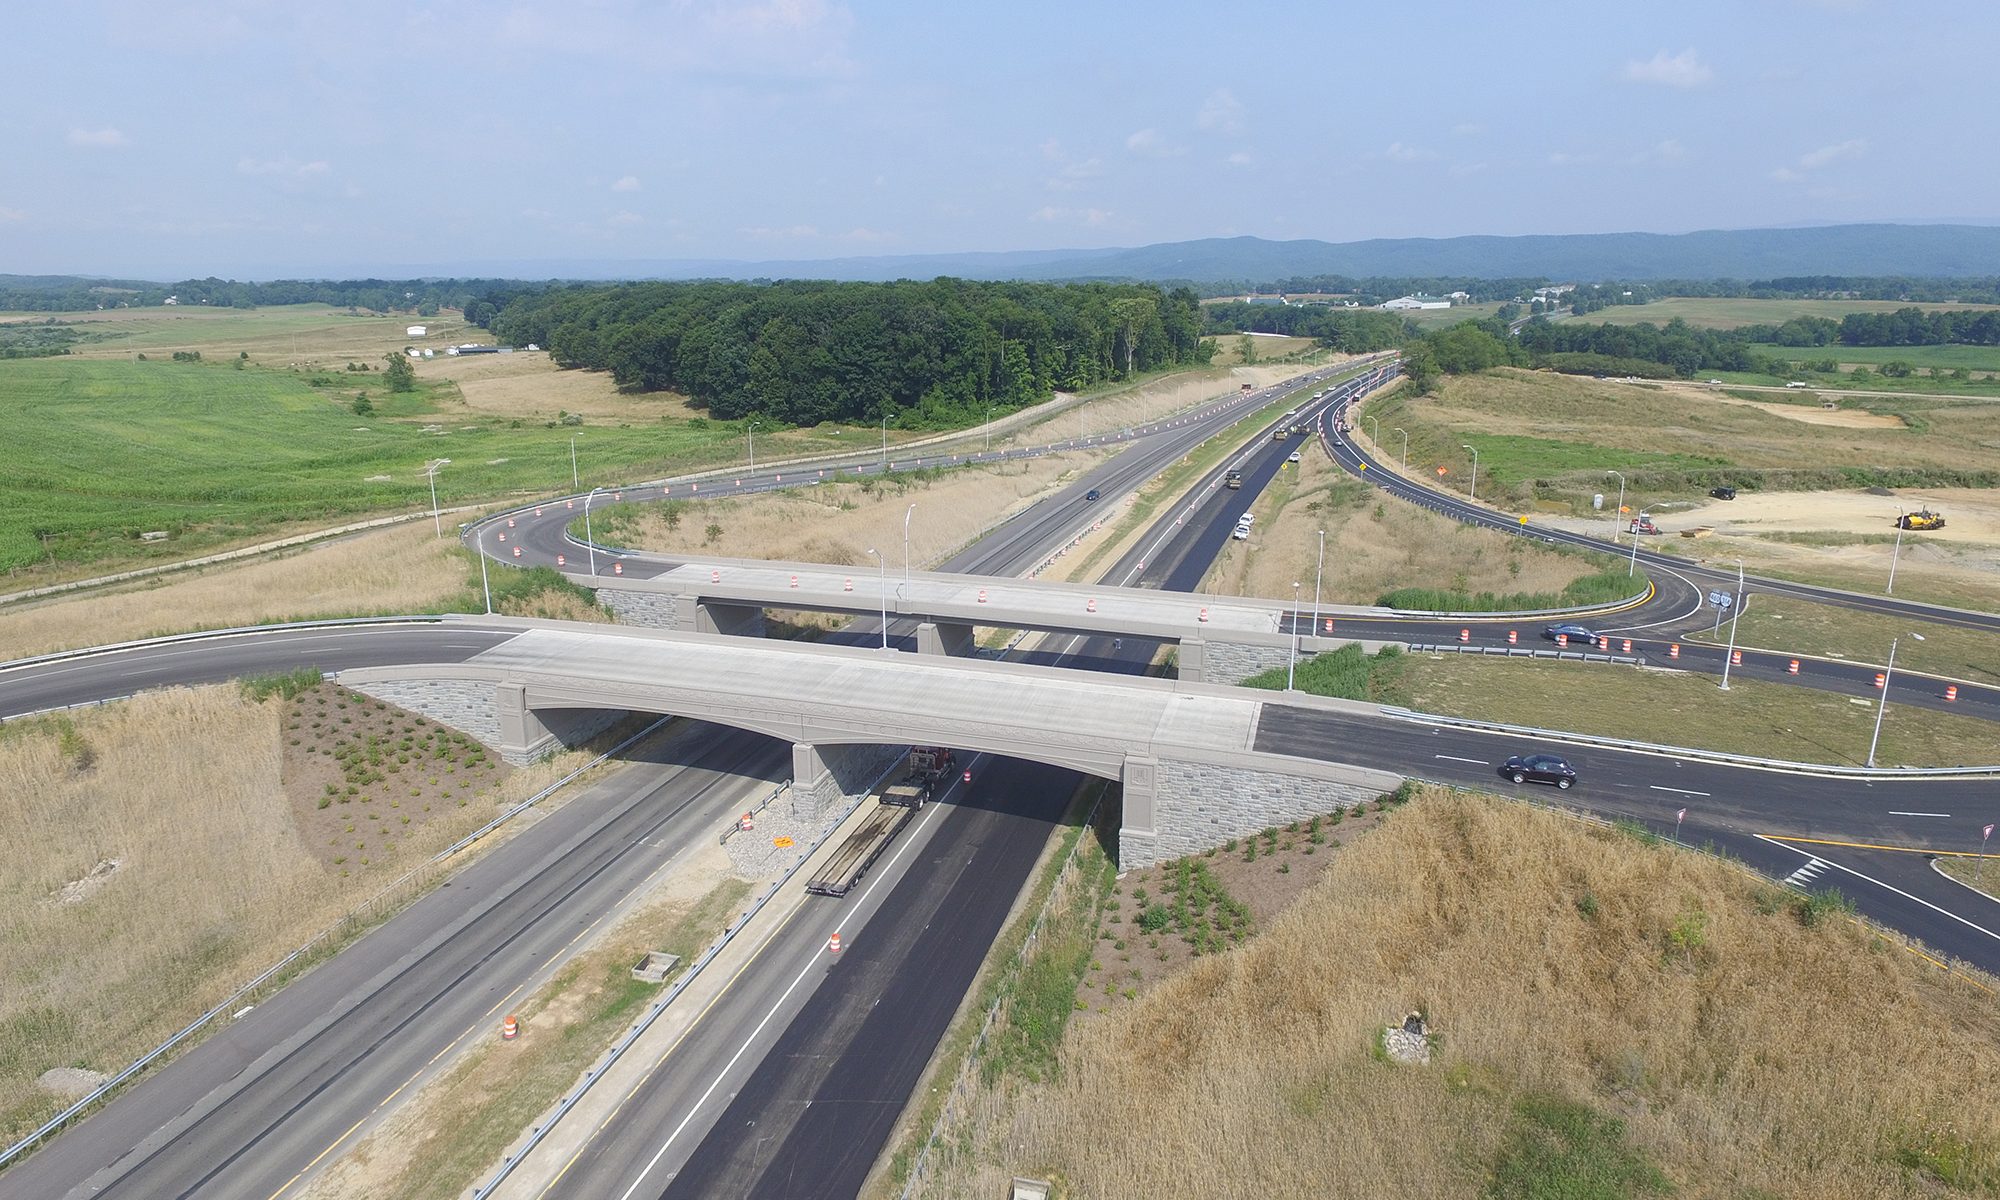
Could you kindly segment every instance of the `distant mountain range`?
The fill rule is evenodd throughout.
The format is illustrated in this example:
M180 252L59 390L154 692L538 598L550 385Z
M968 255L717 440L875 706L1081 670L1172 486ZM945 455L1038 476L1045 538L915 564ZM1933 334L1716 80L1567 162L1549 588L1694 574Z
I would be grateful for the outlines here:
M945 275L975 279L1071 280L1076 279L1261 283L1299 276L1501 278L1543 276L1558 280L1759 279L1804 275L1957 277L2000 275L2000 226L1856 224L1794 228L1704 231L1682 234L1631 233L1384 239L1339 243L1311 240L1275 241L1245 236L1096 250L1060 250L757 261L711 260L489 262L421 270L426 275L577 279L800 278L853 280L924 279Z

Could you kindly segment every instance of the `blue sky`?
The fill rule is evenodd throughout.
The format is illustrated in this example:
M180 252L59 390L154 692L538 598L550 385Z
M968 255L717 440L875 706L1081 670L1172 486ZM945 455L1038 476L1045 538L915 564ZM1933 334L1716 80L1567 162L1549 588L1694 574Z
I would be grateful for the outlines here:
M0 271L183 277L461 270L482 263L784 258L1131 245L1235 234L1342 241L1373 237L1729 228L1859 220L2000 218L1992 48L2000 39L2000 4L1843 0L1544 3L1041 3L959 5L823 0L588 0L568 4L406 0L80 0L12 9L0 55L12 113L0 127Z

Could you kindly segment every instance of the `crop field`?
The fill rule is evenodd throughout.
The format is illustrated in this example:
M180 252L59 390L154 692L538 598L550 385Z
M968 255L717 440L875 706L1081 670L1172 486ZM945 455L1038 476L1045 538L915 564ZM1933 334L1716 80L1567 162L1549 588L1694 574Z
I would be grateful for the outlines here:
M1756 342L1751 348L1759 353L1800 362L1832 359L1847 368L1857 365L1878 366L1885 363L1901 361L1919 369L1938 371L2000 372L2000 346L1952 345L1908 346L1850 346L1835 344L1822 347L1795 347ZM1890 379L1887 384L1892 386L1901 381Z
M0 567L17 576L26 569L147 557L178 558L287 526L327 524L361 513L421 509L431 502L424 467L436 459L452 460L436 477L440 505L570 489L570 436L581 434L584 487L670 473L733 458L743 439L731 426L696 421L571 428L472 414L435 392L390 397L376 375L318 376L335 386L317 391L302 374L213 364L40 359L0 363L0 415L16 447L14 466L0 481ZM771 438L773 454L834 447L839 443L812 430ZM357 417L347 388L368 391L378 411ZM170 534L156 543L137 540L147 530Z
M1410 471L1462 491L1471 485L1472 458L1465 446L1479 450L1479 497L1530 511L1535 507L1568 510L1610 482L1604 472L1619 470L1645 499L1699 495L1716 482L1790 490L1864 486L1991 486L2000 448L1990 406L1980 401L1901 399L1865 402L1898 419L1870 429L1812 423L1693 388L1622 384L1520 369L1447 379L1437 395L1417 398L1401 388L1365 406L1360 426L1373 414L1389 448L1400 454L1399 428L1408 430Z
M207 358L234 357L247 351L252 361L263 365L318 364L366 360L379 366L381 356L413 343L440 348L466 341L492 342L491 334L464 324L455 310L427 318L400 314L350 313L347 309L315 304L277 306L248 310L186 306L61 313L0 313L0 321L41 324L49 320L72 324L86 340L71 357L132 359L138 352L162 358L174 351L199 351ZM426 325L426 337L414 340L404 335L407 325Z
M1567 320L1590 324L1665 324L1677 318L1700 328L1733 328L1755 324L1780 324L1795 317L1810 316L1836 320L1851 313L1891 312L1912 305L1908 302L1896 301L1671 297L1640 305L1618 305ZM1985 311L1993 305L1938 303L1914 305L1928 311Z

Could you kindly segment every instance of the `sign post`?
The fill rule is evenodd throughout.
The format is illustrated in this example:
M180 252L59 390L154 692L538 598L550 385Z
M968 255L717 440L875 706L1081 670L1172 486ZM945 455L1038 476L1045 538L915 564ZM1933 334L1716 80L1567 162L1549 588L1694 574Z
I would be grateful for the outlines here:
M1676 843L1680 843L1680 837L1681 829L1687 810L1684 806L1677 811L1675 839Z
M1975 884L1977 885L1983 875L1983 865L1985 858L1987 844L1993 833L1995 826L1992 822L1983 827L1981 850L1981 857L1975 868Z

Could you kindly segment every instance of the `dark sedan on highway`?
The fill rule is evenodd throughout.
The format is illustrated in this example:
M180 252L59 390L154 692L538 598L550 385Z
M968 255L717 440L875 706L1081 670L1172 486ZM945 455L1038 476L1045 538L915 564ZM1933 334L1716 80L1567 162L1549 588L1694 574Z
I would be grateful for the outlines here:
M1573 623L1560 623L1546 626L1542 634L1547 640L1556 641L1565 636L1570 643L1594 643L1597 635L1588 627Z
M1577 775L1573 767L1562 757L1550 754L1514 755L1502 765L1501 774L1516 783L1529 782L1552 784L1566 791L1576 783Z

